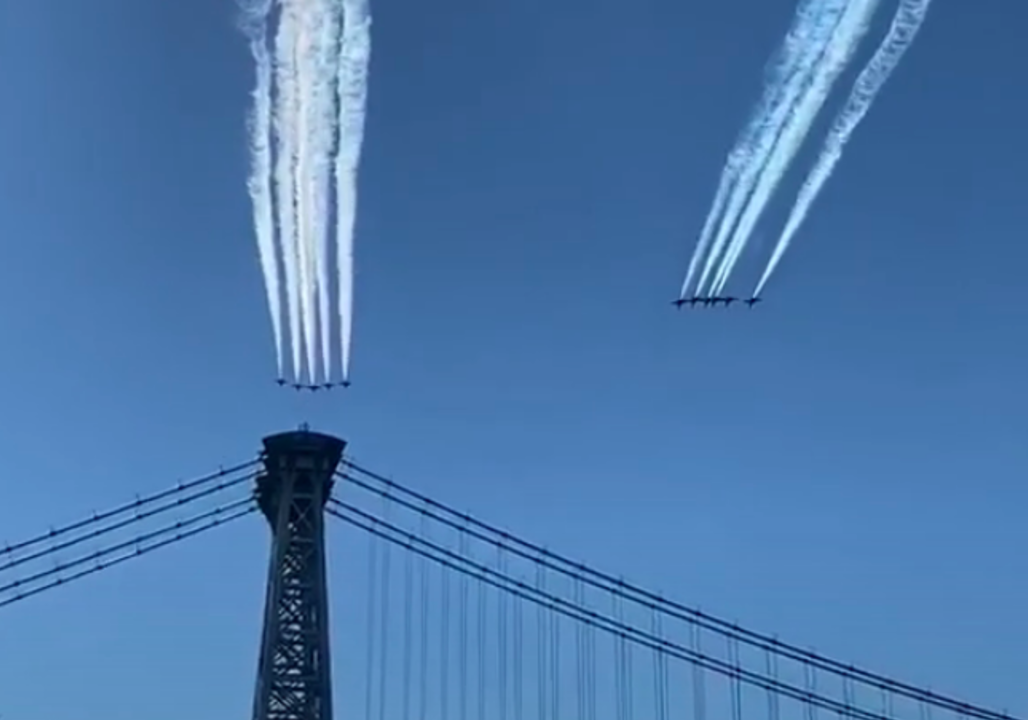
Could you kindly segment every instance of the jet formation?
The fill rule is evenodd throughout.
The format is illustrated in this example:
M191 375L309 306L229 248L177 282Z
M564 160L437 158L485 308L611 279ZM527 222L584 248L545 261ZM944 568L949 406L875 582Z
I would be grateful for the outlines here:
M363 142L371 45L369 0L239 0L239 25L245 34L256 68L249 119L250 172L247 182L253 210L253 223L272 325L278 376L291 385L324 389L327 383L348 379L353 321L353 259L355 222L358 205L358 173Z
M727 307L736 302L741 302L751 308L757 303L762 301L762 298L755 296L745 299L732 296L699 296L695 295L688 298L680 298L671 302L679 309L686 305L693 307L698 304L707 307L716 306L720 304Z
M316 392L320 390L329 390L335 387L340 387L347 388L351 386L349 381L334 382L329 382L318 384L307 384L294 382L290 382L284 378L280 377L274 382L281 387L288 386L298 392L305 390Z

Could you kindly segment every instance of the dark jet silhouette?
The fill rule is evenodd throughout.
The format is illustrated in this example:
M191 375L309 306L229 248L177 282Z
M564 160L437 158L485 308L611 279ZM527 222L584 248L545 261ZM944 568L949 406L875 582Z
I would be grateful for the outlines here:
M697 303L701 303L705 306L709 306L718 302L721 298L715 298L699 296L692 296L688 298L681 298L671 303L680 309L684 305L688 305L693 308Z
M282 378L277 378L276 382L279 386L283 386L286 384L286 380Z
M757 303L762 301L762 298L758 297L752 297L744 301L747 305L751 308Z
M296 391L304 391L317 392L321 390L329 390L336 387L350 387L350 381L342 381L335 383L331 382L304 384L306 383L288 383L290 387ZM287 385L286 381L281 379L276 382L280 385Z
M714 303L721 302L726 308L732 303L738 300L738 298L729 296L727 297L720 297L714 298Z

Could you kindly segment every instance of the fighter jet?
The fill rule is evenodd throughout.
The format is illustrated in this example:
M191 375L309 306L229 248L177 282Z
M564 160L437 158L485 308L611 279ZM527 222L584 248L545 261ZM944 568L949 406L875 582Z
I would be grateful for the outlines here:
M336 387L350 387L350 381L341 381L339 382L326 382L316 387L320 387L322 389L329 390Z
M751 309L754 305L763 299L759 297L752 297L744 301Z
M279 386L283 386L285 385L287 381L283 378L279 378L275 381Z
M698 302L702 302L705 305L709 305L712 299L698 296L693 296L688 298L681 298L672 302L678 309L687 304L691 307L694 307Z
M726 297L719 297L713 298L715 304L719 302L723 303L726 308L732 303L739 299L735 297L728 296Z

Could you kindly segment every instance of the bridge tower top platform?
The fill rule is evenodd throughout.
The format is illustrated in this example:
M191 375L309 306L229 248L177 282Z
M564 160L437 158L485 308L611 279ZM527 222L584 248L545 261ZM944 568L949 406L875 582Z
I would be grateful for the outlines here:
M315 491L314 495L323 506L330 494L333 483L332 478L341 460L346 444L344 440L328 435L310 431L304 426L298 430L270 435L263 439L264 450L263 456L265 471L257 480L257 496L259 507L272 526L276 525L278 514L279 499L286 484L296 484Z

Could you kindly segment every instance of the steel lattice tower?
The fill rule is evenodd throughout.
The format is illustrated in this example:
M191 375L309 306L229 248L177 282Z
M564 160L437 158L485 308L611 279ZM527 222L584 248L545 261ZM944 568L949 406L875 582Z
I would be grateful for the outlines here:
M257 478L257 501L272 530L272 543L260 656L253 715L254 720L332 720L332 706L324 529L324 507L333 485L333 476L346 444L338 438L307 431L304 426L300 431L272 435L263 439L265 472Z

